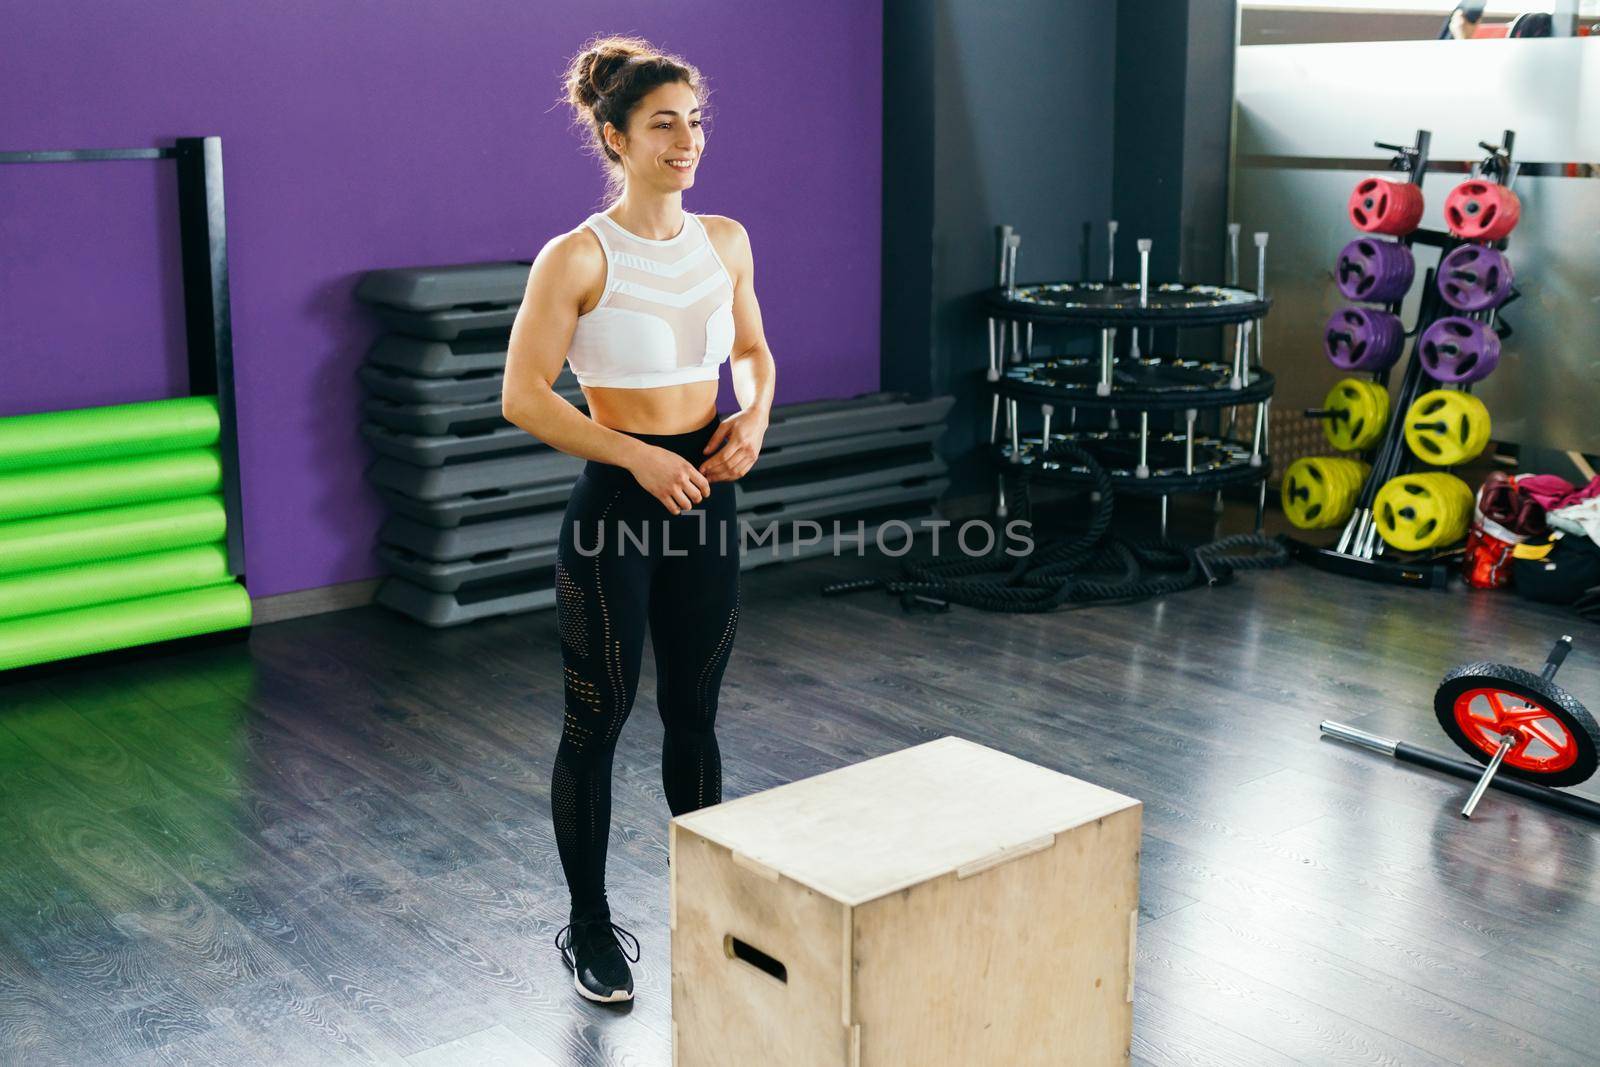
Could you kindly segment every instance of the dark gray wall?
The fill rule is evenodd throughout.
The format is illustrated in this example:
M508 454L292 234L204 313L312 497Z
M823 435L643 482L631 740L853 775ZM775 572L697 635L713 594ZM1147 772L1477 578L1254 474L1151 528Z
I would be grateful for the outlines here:
M1227 232L1234 86L1233 82L1237 13L1233 0L1199 0L1190 4L1187 23L1183 111L1182 203L1180 216L1181 278L1188 281L1211 282L1223 281L1227 258ZM1249 232L1241 235L1241 284L1253 285L1253 248Z
M990 404L982 373L987 364L986 320L978 294L996 283L995 227L1009 223L1022 235L1017 274L1023 282L1105 276L1105 220L1119 219L1118 275L1137 274L1134 238L1147 235L1157 241L1152 278L1176 276L1181 233L1189 229L1184 275L1220 279L1225 239L1235 5L1229 0L1020 0L997 5L971 0L885 0L883 387L957 396L941 450L954 468L950 499L992 491L992 471L975 451L987 439ZM1090 342L1056 337L1036 345L1076 351Z
M934 47L934 8L924 0L886 0L884 17L883 160L880 380L882 390L928 395L945 391L933 378L931 314L935 130L933 99Z
M1023 281L1080 276L1082 227L1090 223L1100 232L1111 208L1114 0L1018 0L997 6L972 0L889 0L886 7L885 122L884 387L898 388L926 379L929 390L958 396L941 449L957 470L951 496L980 491L989 484L986 467L972 455L981 433L986 441L989 405L981 374L988 361L984 319L976 293L995 283L995 227L1004 222L1022 234L1017 273ZM924 245L910 227L917 216L925 220L932 243ZM920 277L928 269L928 288L918 296L904 279ZM909 142L931 128L931 146Z
M1136 278L1138 262L1131 243L1139 237L1152 238L1151 277L1156 280L1220 281L1226 260L1227 182L1231 131L1236 7L1232 0L1128 0L1118 24L1116 44L1115 212L1130 253L1118 261L1118 276ZM1125 17L1136 3L1138 18Z
M1147 237L1154 241L1151 262L1151 280L1174 278L1180 271L1177 236L1181 213L1184 148L1183 106L1186 89L1188 0L1136 0L1142 15L1120 19L1115 40L1115 106L1119 119L1114 133L1115 183L1112 210L1120 225L1118 276L1125 279L1138 278L1138 260L1133 241Z

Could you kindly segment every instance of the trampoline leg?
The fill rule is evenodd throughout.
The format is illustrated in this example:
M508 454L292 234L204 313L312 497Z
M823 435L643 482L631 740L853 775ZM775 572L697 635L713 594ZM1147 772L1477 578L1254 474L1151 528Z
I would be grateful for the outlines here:
M1148 453L1149 427L1149 416L1148 411L1140 411L1140 422L1139 459L1135 474L1137 479L1149 478Z
M1186 436L1185 474L1193 475L1194 445L1194 433L1197 414L1197 409L1191 408L1185 411Z

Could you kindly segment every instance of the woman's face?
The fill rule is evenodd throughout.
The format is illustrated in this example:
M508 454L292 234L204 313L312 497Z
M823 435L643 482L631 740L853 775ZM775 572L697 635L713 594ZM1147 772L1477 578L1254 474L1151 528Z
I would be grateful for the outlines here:
M621 157L630 186L636 183L665 192L680 191L691 186L705 143L699 103L690 87L681 82L659 86L644 96L629 117L626 144L609 122L606 128L607 141Z

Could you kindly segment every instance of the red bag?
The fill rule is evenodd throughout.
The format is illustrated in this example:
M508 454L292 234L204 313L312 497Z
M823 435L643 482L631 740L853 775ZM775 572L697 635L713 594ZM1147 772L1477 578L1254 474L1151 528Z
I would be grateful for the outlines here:
M1546 526L1543 506L1531 495L1520 491L1516 480L1502 472L1494 472L1485 480L1476 497L1473 517L1469 527L1463 558L1463 577L1470 587L1488 589L1505 587L1511 583L1513 547L1543 533Z
M1463 576L1467 584L1475 588L1489 589L1507 587L1511 582L1512 555L1515 545L1485 532L1475 521L1468 531L1463 559Z

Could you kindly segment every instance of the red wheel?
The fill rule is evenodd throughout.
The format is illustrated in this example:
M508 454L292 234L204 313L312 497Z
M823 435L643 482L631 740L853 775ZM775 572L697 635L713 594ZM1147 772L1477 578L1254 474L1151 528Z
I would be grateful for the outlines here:
M1415 229L1422 216L1424 204L1421 188L1408 182L1399 182L1371 176L1357 184L1348 202L1348 212L1353 225L1364 232L1403 235Z
M1502 763L1503 773L1550 786L1574 785L1589 779L1600 765L1600 728L1582 704L1555 684L1524 670L1500 664L1476 663L1453 669L1444 679L1435 696L1435 714L1450 739L1480 763L1488 763L1508 731L1517 737Z

